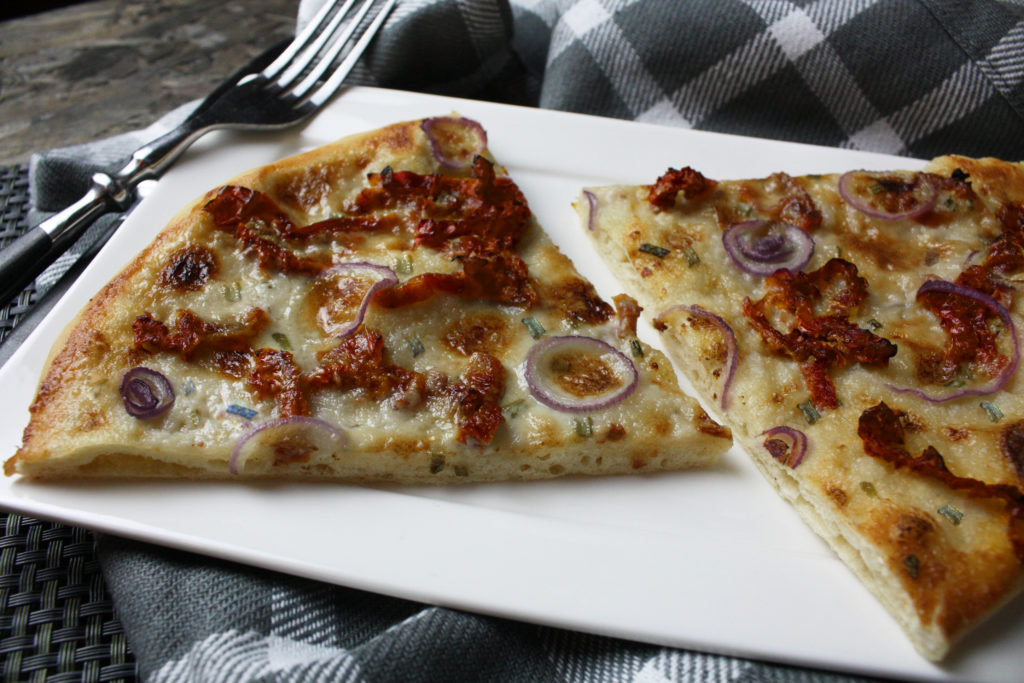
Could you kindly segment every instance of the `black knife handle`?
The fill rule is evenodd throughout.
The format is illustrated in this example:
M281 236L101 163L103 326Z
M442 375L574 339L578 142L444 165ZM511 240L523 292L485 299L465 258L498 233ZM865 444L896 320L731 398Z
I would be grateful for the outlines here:
M49 264L44 257L53 245L51 236L37 225L0 250L0 306L5 305L16 296Z

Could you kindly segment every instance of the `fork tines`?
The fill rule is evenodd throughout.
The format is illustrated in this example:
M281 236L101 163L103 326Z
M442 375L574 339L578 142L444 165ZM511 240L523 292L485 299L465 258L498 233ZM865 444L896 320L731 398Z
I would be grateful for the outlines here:
M318 106L331 96L351 70L396 3L396 0L363 0L356 8L357 0L328 0L276 60L259 74L280 90L287 90L296 98L308 97L309 103Z

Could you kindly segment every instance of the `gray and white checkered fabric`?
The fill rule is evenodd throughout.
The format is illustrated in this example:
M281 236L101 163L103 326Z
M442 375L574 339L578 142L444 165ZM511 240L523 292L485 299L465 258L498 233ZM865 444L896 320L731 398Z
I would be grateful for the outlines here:
M103 537L99 547L101 563L144 679L156 683L184 681L301 681L348 682L393 681L502 681L586 683L668 683L672 682L741 683L758 681L851 683L859 679L708 654L670 649L465 613L290 577L116 538Z
M513 0L517 30L516 45L530 69L543 73L540 106L692 128L923 157L949 153L1024 159L1024 7L1009 3L933 0L819 0L811 2L787 0ZM544 63L536 58L546 44Z
M806 2L779 0L511 0L403 0L354 76L358 83L525 104L701 129L925 157L950 152L1024 160L1024 6L981 0L855 0ZM100 540L99 559L144 679L155 681L336 681L425 680L708 682L854 680L835 675L590 636L406 602L108 537ZM130 152L139 135L128 136L38 156L33 162L32 185L37 209L53 210L74 200L93 171ZM299 16L307 16L323 0L303 0Z

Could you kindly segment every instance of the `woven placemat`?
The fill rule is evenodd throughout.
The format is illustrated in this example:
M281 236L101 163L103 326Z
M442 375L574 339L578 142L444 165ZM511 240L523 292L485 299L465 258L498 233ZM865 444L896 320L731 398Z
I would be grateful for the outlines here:
M135 663L105 587L95 552L95 536L84 529L0 511L3 534L0 544L0 679L5 682L24 681L31 683L133 681L137 678ZM28 193L27 166L0 167L0 249L27 229ZM34 304L35 293L30 285L14 301L0 303L0 343L5 339Z

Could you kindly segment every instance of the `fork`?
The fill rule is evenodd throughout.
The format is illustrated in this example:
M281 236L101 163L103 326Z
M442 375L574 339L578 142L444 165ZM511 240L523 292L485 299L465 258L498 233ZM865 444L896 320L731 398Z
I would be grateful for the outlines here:
M92 187L81 199L32 228L0 252L0 306L7 303L72 244L97 217L111 210L126 210L132 205L139 182L157 178L196 140L214 129L278 129L292 126L309 117L333 96L383 23L397 0L366 0L353 12L357 0L332 0L326 3L305 27L283 50L279 46L259 56L211 92L181 124L136 150L126 164L112 175L97 173L92 176ZM372 18L366 19L376 3L381 5Z

